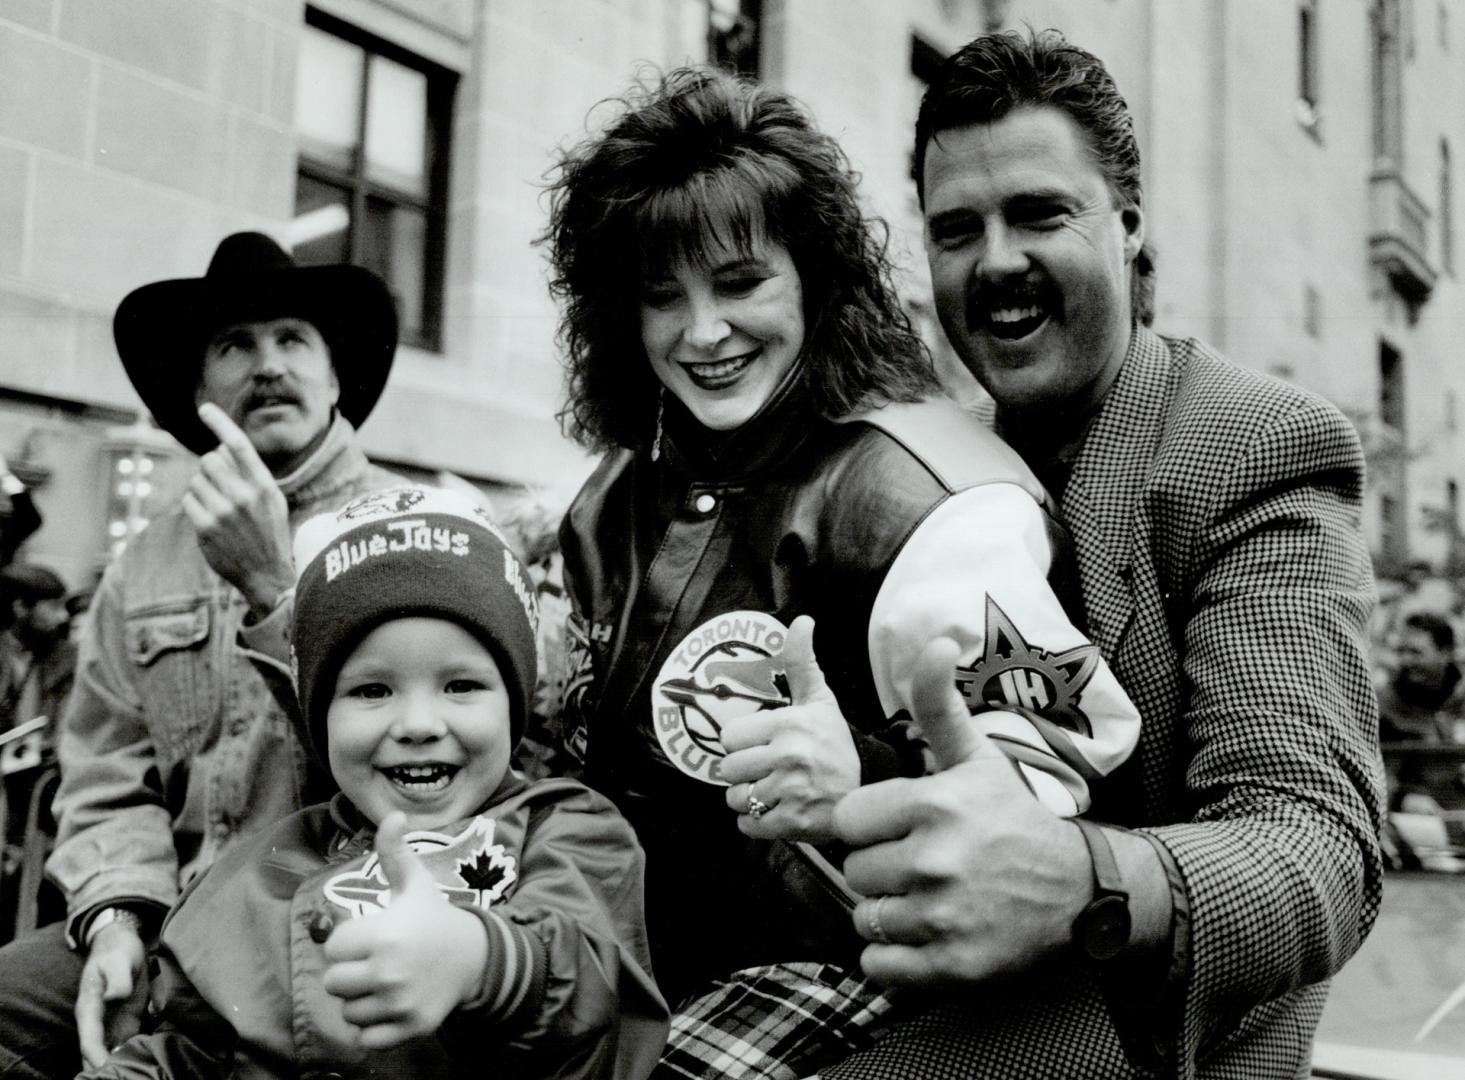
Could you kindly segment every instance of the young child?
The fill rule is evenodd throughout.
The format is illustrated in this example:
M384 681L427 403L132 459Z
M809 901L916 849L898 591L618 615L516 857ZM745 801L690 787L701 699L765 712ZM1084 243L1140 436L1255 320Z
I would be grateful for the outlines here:
M508 768L535 686L537 609L527 573L479 508L457 493L407 486L373 493L306 523L297 535L293 657L301 711L312 750L327 763L340 789L332 802L305 809L227 854L187 892L163 929L157 1030L128 1040L95 1075L286 1075L645 1077L667 1037L667 1010L649 973L642 904L642 854L628 825L605 799L571 780L526 781Z

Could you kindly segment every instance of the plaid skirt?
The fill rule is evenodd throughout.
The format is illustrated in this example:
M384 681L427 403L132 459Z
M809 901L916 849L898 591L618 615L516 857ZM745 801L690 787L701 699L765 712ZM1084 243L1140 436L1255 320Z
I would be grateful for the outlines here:
M653 1078L657 1080L708 1080L730 1078L749 1080L800 1080L867 1047L879 1037L894 1007L890 996L856 974L837 966L812 961L758 967L736 972L707 993L687 1003L672 1016L670 1036Z
M793 963L743 970L686 1004L673 1015L669 1040L652 1080L871 1080L1050 1080L1081 1077L1085 1080L1132 1080L1159 1074L1129 1062L1091 976L1064 969L1043 969L976 988L884 992L844 968L820 963Z

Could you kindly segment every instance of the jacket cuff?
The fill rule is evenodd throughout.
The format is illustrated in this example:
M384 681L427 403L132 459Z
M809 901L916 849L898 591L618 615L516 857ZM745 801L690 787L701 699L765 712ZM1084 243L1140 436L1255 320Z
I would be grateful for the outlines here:
M91 906L68 917L65 930L66 941L71 950L85 952L91 925L104 910L111 908L125 908L137 914L142 921L141 933L146 943L155 941L169 907L137 896L122 896L99 901Z
M1165 872L1171 899L1171 916L1168 948L1157 948L1132 957L1120 957L1101 967L1097 983L1122 1046L1132 1064L1156 1070L1173 1057L1182 1029L1190 947L1190 909L1184 881L1175 858L1158 838L1139 829L1131 833L1144 839L1152 846Z
M259 664L264 664L289 678L291 674L290 658L291 654L290 633L293 616L294 589L285 592L268 615L252 623L247 614L241 622L238 634L238 643L249 658Z
M480 918L488 935L488 951L479 992L473 999L460 1006L460 1013L472 1014L474 1026L484 1023L513 1026L516 1019L536 1015L545 997L548 964L546 949L540 940L516 924L491 911L473 908L464 908Z

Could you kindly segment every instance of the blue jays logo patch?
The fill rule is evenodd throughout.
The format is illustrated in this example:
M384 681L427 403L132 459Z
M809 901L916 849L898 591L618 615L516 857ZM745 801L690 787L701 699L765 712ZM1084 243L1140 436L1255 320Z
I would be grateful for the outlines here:
M1100 653L1096 645L1086 644L1056 654L1029 644L1001 607L988 595L986 601L984 654L969 667L956 666L956 686L971 709L1012 706L1040 715L1056 724L1087 737L1092 737L1092 723L1079 706L1080 695L1098 667Z
M406 512L421 503L427 495L423 490L410 488L388 488L361 496L347 504L337 517L344 520L354 520Z
M652 695L653 724L659 742L668 759L682 772L708 783L726 785L719 772L726 751L720 739L722 723L754 711L782 707L789 703L785 669L780 657L787 630L777 619L757 611L736 611L714 617L688 635L671 651L654 683Z
M461 906L472 905L484 909L506 896L517 879L516 860L501 845L493 843L495 823L489 818L479 815L454 837L426 830L408 833L405 838L407 845L423 862L432 874L439 888L450 901ZM323 887L325 897L355 918L391 905L391 890L381 869L377 854L373 852L359 869L349 870L328 880Z

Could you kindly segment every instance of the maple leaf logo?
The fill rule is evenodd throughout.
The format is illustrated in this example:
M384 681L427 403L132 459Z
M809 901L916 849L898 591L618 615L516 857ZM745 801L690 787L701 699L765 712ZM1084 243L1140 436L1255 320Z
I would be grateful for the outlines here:
M1056 654L1029 644L1003 609L988 594L985 613L986 651L969 667L956 667L956 685L970 709L1014 707L1036 714L1085 737L1092 737L1092 724L1079 706L1079 696L1096 671L1100 658L1098 647L1088 643Z
M500 898L517 877L512 858L507 857L502 846L494 844L486 849L475 852L467 859L459 860L456 865L457 873L466 886L481 893L486 903L491 903Z

